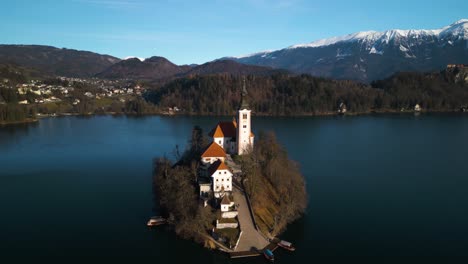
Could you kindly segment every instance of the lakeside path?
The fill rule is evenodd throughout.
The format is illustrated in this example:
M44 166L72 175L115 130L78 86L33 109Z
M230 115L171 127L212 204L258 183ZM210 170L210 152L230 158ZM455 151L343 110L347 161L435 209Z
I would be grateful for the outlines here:
M234 188L233 193L234 197L234 201L239 204L238 213L238 218L240 226L242 232L239 243L237 247L234 251L236 252L261 250L270 244L255 228L249 210L248 206L247 201L244 194L240 189Z

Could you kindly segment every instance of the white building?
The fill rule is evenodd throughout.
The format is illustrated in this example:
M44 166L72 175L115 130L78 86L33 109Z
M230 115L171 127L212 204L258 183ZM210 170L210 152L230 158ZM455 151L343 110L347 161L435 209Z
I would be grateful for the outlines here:
M233 211L235 210L231 210L234 205L234 202L230 200L228 195L224 196L221 202L221 212L226 212Z
M240 106L238 110L237 127L237 154L242 155L246 153L253 147L254 141L254 135L251 131L251 111L248 104L246 97L247 93L245 85L245 78L244 83L242 94L241 102Z
M205 182L199 181L199 186L200 194L199 192L200 197L208 197L208 195L211 191L211 183L209 182Z
M210 166L208 170L208 174L212 180L212 189L216 198L223 197L227 193L232 192L232 178L233 174L231 173L229 169L223 161L218 160Z
M414 107L414 111L419 112L421 111L421 108L419 104L416 104Z

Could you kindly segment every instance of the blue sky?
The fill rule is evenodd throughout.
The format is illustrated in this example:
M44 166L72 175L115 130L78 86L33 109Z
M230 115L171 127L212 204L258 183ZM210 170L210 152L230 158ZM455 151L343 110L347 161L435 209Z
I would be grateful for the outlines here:
M295 44L311 42L318 39L367 30L406 29L436 29L450 24L462 18L468 18L468 1L464 0L439 1L399 0L386 1L372 0L349 1L329 0L322 1L292 0L208 0L190 1L168 0L30 0L1 1L2 11L0 17L0 44L38 44L92 51L122 58L129 56L148 57L155 55L163 56L177 64L203 63L221 57L247 54L259 51L282 48Z

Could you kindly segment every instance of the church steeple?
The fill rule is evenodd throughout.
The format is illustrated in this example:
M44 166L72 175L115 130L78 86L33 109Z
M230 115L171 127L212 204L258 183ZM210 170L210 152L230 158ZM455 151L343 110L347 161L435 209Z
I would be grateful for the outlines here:
M251 131L251 111L248 104L247 95L248 95L245 82L245 76L243 79L243 85L241 95L241 100L240 105L238 110L237 127L237 154L242 155L249 152L253 146L254 137Z
M249 109L249 106L247 98L248 93L246 87L246 81L244 76L243 79L243 86L241 94L241 102L238 110L245 109Z

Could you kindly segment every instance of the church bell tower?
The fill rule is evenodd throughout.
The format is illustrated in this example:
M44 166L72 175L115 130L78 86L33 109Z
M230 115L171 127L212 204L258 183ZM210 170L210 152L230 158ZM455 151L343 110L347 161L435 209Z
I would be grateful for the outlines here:
M251 110L249 109L249 105L246 97L248 94L246 89L245 80L244 76L243 83L243 87L241 95L241 102L238 110L237 127L237 154L242 155L248 153L253 146L253 135L251 131Z

